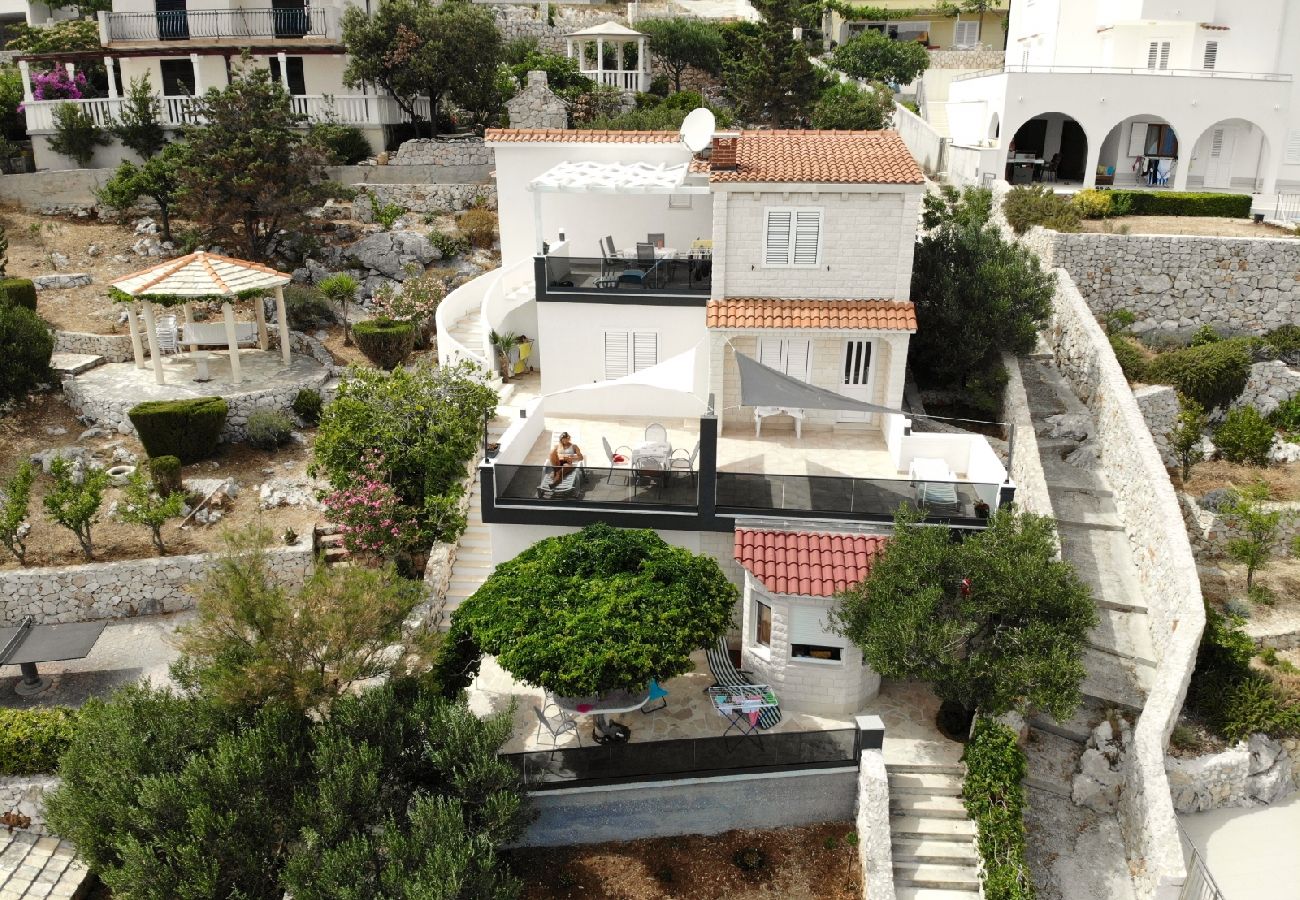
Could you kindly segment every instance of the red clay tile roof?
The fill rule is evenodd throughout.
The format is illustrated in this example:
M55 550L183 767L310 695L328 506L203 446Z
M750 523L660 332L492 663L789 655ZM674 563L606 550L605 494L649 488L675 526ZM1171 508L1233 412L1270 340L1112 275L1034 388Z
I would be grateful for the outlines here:
M855 299L835 300L738 297L707 301L706 327L715 328L783 328L892 330L916 332L917 324L914 306L910 301L898 301Z
M736 529L733 556L769 590L775 593L828 597L859 582L868 575L875 556L882 551L887 539L882 536L814 533Z
M623 143L646 144L679 143L680 137L676 131L631 131L564 129L486 129L484 141L504 143Z
M899 134L893 131L816 131L774 130L742 132L737 147L737 169L711 172L710 181L715 183L924 184L923 173Z

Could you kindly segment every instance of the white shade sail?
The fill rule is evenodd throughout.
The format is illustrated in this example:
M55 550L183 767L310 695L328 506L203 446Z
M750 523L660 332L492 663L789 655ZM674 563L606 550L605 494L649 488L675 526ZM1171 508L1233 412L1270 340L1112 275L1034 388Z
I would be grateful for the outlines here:
M741 379L741 406L767 406L792 408L889 413L902 413L900 410L865 402L810 384L765 365L737 351L735 355Z
M623 163L617 162L607 163L591 161L565 161L533 179L529 185L529 190L540 192L668 194L708 193L709 189L706 184L688 185L683 182L688 174L689 162L684 162L676 165L652 164L643 162Z
M271 289L289 284L291 276L264 265L199 251L157 265L110 282L110 286L130 296L145 299L156 297L218 297L235 298L251 291Z

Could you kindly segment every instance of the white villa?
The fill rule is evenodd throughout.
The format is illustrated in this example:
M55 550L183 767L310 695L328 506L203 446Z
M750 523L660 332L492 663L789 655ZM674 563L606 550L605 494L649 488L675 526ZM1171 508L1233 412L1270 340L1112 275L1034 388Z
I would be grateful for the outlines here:
M949 86L943 114L954 146L980 150L978 181L1000 176L1017 183L1040 178L1075 185L1153 186L1174 189L1229 189L1267 194L1300 185L1300 53L1300 5L1288 0L1176 0L1019 0L1011 5L1005 65L955 78Z
M543 537L598 521L618 526L655 528L671 543L714 555L743 589L743 665L763 677L791 709L839 715L861 710L880 682L853 647L827 627L825 614L834 592L861 578L900 503L924 505L935 525L981 529L986 515L1014 493L1006 469L983 436L915 432L900 409L908 345L917 323L908 294L923 175L897 133L889 132L750 131L714 134L706 151L692 154L676 133L491 130L501 210L502 267L463 286L445 300L438 312L440 358L489 364L488 330L528 335L542 390L499 440L499 450L481 469L482 520L490 526L492 563L505 561ZM560 433L568 431L585 455L585 472L556 480L546 461Z

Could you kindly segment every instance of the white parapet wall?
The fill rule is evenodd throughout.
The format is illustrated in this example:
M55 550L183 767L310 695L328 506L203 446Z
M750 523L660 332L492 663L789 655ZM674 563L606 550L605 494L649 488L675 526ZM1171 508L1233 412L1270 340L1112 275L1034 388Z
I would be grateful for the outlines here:
M862 888L864 900L895 900L896 895L894 886L888 779L882 751L878 749L862 750L858 773L858 801L856 819L859 859L862 871Z

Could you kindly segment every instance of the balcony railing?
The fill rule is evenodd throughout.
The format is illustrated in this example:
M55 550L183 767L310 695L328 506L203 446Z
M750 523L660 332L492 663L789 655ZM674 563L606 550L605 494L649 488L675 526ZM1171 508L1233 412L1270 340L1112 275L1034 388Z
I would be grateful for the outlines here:
M310 121L330 120L351 125L386 125L410 121L408 117L390 97L364 95L342 96L320 95L300 95L291 98L291 107ZM77 103L92 116L98 126L106 127L119 115L122 101L119 97L74 100L29 101L24 104L28 132L48 132L54 130L54 110L60 103ZM161 123L168 128L201 123L194 111L195 98L187 96L162 97ZM428 100L421 100L416 109L427 121Z
M953 81L961 81L1002 74L1062 74L1129 75L1223 79L1233 79L1274 82L1292 82L1292 75L1288 73L1245 72L1199 69L1152 69L1144 67L1125 68L1121 67L1046 65L1029 64L1014 64L964 74L954 77Z
M247 8L161 11L141 13L111 12L106 15L108 41L151 41L269 38L278 39L315 38L334 38L327 7L301 7L297 8Z
M599 71L593 70L587 71L583 70L581 74L604 85L615 87L628 92L643 92L648 90L650 81L650 75L639 71L629 70L609 70Z
M623 258L578 257L554 254L537 258L538 300L550 295L595 294L626 297L631 303L644 294L681 295L707 299L712 285L712 257L707 251L683 251L651 261Z

